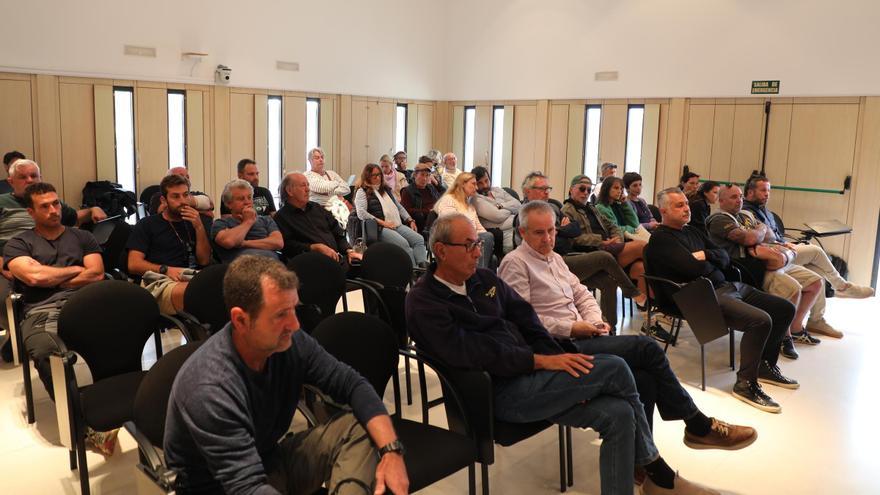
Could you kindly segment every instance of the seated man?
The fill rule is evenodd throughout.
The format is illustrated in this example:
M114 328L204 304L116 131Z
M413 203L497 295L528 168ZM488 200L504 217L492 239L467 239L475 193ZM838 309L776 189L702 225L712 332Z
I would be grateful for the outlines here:
M147 271L164 276L145 279L143 283L156 298L162 314L175 314L183 308L183 294L194 269L211 263L211 247L206 230L198 212L190 204L189 181L181 175L172 174L165 177L160 184L160 191L167 208L160 214L147 216L136 223L127 242L128 256L128 273L143 276Z
M829 257L821 247L813 244L798 243L793 245L797 255L794 262L809 269L824 278L835 291L835 296L843 298L866 298L874 295L874 289L870 287L857 285L845 280L833 266ZM745 199L743 208L753 214L757 220L767 225L773 230L777 242L785 242L784 233L776 222L774 216L766 207L770 197L771 185L769 179L763 176L752 176L745 184ZM811 332L836 338L840 338L844 335L840 330L833 328L824 318L826 303L824 289L819 295L808 318L806 329Z
M54 398L49 356L59 349L50 333L57 335L57 320L62 306L77 288L104 279L104 270L100 247L91 233L80 229L66 227L61 223L62 206L54 187L49 183L35 182L25 189L23 199L27 206L27 211L34 223L34 227L20 232L6 243L3 249L4 269L8 269L16 279L21 290L24 313L21 329L24 345L50 397Z
M549 184L549 178L543 173L539 171L532 171L525 177L521 185L524 197L523 204L535 200L545 201L549 203L557 215L557 237L555 250L561 254L568 254L572 249L572 240L581 233L580 227L569 218L561 214L562 204L555 200L550 199L550 192L553 188ZM521 242L517 229L519 222L518 217L514 221L514 243L517 247Z
M209 219L213 218L214 203L208 195L202 192L196 191L190 191L189 200L189 205L200 213L199 214ZM160 190L153 194L150 199L149 205L147 205L148 212L152 215L161 214L167 206L163 196ZM185 178L190 188L191 186L191 180L187 167L173 167L168 170L165 176L174 175L179 175Z
M710 240L718 246L726 250L731 259L741 261L745 266L749 266L754 279L764 291L791 301L797 308L790 328L782 342L781 351L784 356L796 360L798 355L793 342L816 345L821 342L809 334L803 327L803 322L807 313L813 306L822 288L821 279L817 274L799 265L789 264L779 269L767 270L764 262L755 255L756 248L765 243L775 241L775 235L770 228L754 219L748 211L742 211L743 196L740 188L735 185L726 185L721 187L719 197L720 211L707 217L706 225Z
M487 229L497 228L503 232L503 253L510 252L513 248L513 223L516 216L522 206L521 202L500 187L491 187L491 178L488 171L485 167L479 166L471 170L477 181L477 194L474 200L474 205L481 223Z
M401 190L401 204L415 221L419 232L424 231L426 227L425 223L436 202L447 189L439 184L432 173L432 160L426 156L422 156L412 173L412 179L407 187Z
M324 482L330 493L364 495L375 479L375 493L407 494L408 482L402 448L383 404L368 381L330 355L300 328L295 309L298 302L296 275L279 262L263 257L241 256L230 265L223 283L224 299L230 313L230 322L195 352L182 367L174 381L169 402L163 449L169 467L177 472L178 493L197 493L314 494ZM314 385L340 403L350 404L353 412L334 416L328 422L291 435L287 435L304 384Z
M269 215L259 215L254 206L253 189L251 183L240 178L226 184L222 196L223 203L230 214L213 221L211 235L217 247L217 253L222 263L229 263L239 255L248 254L267 256L278 259L277 252L283 248L282 236L276 224Z
M281 201L282 206L274 217L283 239L283 247L282 254L288 259L305 252L316 251L338 262L348 271L352 261L362 259L361 254L354 251L346 239L345 233L334 216L317 203L310 201L310 183L304 174L295 172L286 175L280 184Z
M532 307L489 269L477 269L479 239L470 218L458 213L439 218L432 228L430 242L437 262L409 293L406 302L407 327L418 346L448 366L484 370L493 376L494 410L497 419L517 423L545 420L574 427L595 429L603 439L600 454L601 489L603 494L632 494L634 466L644 466L648 479L643 487L643 493L718 493L695 485L676 474L658 454L630 371L621 357L602 354L591 356L578 353L570 342L556 342L541 324Z
M251 184L253 191L253 208L259 216L265 215L274 216L276 209L272 193L266 188L259 185L259 169L255 161L251 159L246 158L239 161L237 165L237 174L238 178L246 181ZM221 216L231 214L226 205L222 202L220 212Z
M7 174L7 178L9 175L9 170L11 165L16 161L20 159L26 159L26 156L22 153L18 151L11 151L6 153L5 153L3 158L4 170ZM0 194L4 194L12 192L12 188L8 180L0 180Z
M749 427L732 425L704 415L697 407L688 393L683 389L671 368L664 352L650 337L629 335L610 337L598 305L592 295L567 268L560 255L552 251L555 240L555 221L553 209L546 202L534 201L524 206L520 213L522 220L519 228L524 242L503 259L498 271L498 276L533 307L543 325L554 338L573 341L579 352L585 354L611 354L623 358L632 370L648 424L652 425L655 402L664 420L685 420L685 443L696 448L739 449L753 442L757 437L755 430Z
M795 308L789 301L766 293L740 282L727 282L723 270L729 268L730 260L726 251L713 244L702 230L687 225L690 219L688 200L679 188L673 186L658 193L658 205L663 221L655 230L647 247L646 260L653 275L669 279L678 283L689 283L703 276L712 283L723 315L728 326L744 333L740 345L740 367L732 393L737 398L763 411L779 413L782 407L761 389L760 382L791 389L799 388L798 381L783 376L777 365L780 343L794 316ZM662 286L655 295L662 305L674 305L671 287Z

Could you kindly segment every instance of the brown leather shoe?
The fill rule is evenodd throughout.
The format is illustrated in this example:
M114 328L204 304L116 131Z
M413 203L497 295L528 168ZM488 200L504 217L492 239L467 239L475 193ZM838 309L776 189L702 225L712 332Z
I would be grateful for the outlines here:
M656 485L650 478L646 479L645 483L639 487L640 494L645 495L720 495L720 492L689 481L683 478L677 473L674 479L674 488L668 489Z
M733 425L724 422L711 417L712 423L710 433L702 437L697 436L685 430L684 443L688 446L695 449L713 449L736 450L741 449L749 445L755 441L757 437L757 433L755 429L747 426Z

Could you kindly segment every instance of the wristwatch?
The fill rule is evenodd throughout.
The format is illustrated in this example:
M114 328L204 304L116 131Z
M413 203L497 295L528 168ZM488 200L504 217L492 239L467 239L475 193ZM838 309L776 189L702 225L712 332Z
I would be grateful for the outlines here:
M159 269L159 273L163 275L167 274L168 270L168 266L163 264L161 264Z
M387 444L379 449L378 453L380 458L389 453L397 453L401 455L401 456L405 455L406 450L402 442L398 439Z

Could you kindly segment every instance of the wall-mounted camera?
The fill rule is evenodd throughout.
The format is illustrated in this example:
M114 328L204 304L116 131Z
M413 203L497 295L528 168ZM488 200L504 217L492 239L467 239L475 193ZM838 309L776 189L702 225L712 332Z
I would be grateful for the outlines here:
M231 77L231 68L221 64L222 65L218 65L215 71L215 78L218 83L225 84L229 84Z

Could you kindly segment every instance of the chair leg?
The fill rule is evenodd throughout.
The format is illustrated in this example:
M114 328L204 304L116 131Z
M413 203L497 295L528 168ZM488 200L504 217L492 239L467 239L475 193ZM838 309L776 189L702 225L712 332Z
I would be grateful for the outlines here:
M567 459L567 470L568 478L567 482L569 487L573 486L574 482L573 475L573 453L572 434L572 430L570 426L566 426L566 437Z
M161 358L163 354L161 334L161 330L156 330L154 333L154 341L156 356L157 360Z
M705 354L704 345L700 344L701 356L701 387L702 391L706 391L706 371Z
M473 463L468 466L468 491L469 495L476 495L476 491L475 468Z
M565 444L566 444L565 428L562 424L558 426L559 446L559 457L560 479L560 492L563 493L567 490L566 479L566 452L567 452Z
M412 405L412 389L411 380L410 361L409 357L404 357L405 369L405 383L407 398L407 405Z
M429 403L427 395L427 388L425 370L422 360L417 362L418 370L418 377L420 390L420 394L422 414L422 421L425 425L429 423Z
M392 378L393 392L394 398L393 398L395 410L395 413L402 414L401 405L401 393L400 386L399 373L395 372Z
M482 492L483 495L489 495L489 474L488 465L484 463L481 463L481 470Z
M19 355L22 369L23 381L26 403L27 424L33 424L35 421L35 412L33 394L33 387L31 378L30 363L29 356L22 343Z
M76 470L77 468L77 451L75 450L69 450L69 461L70 469L72 470Z
M85 434L84 427L77 424L77 428L82 430L78 432L76 442L76 448L78 459L78 468L82 495L89 495L90 493L89 474L86 455L85 442Z
M733 329L729 329L729 362L731 370L735 370L735 335Z

